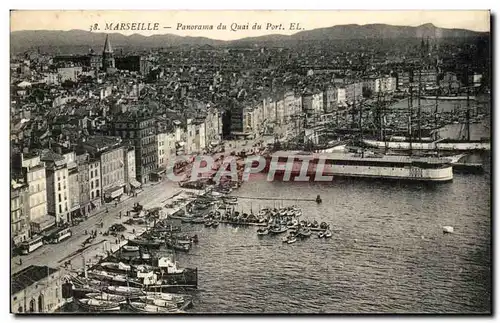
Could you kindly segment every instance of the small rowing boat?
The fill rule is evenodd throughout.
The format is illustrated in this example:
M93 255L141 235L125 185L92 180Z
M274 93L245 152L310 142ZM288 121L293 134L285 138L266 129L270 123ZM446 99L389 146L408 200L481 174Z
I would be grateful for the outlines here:
M120 305L118 302L99 300L91 298L86 298L84 299L77 299L76 301L78 305L90 311L102 312L107 311L119 311L120 309Z
M130 252L137 252L139 251L139 247L137 246L132 246L126 245L122 247L123 251Z

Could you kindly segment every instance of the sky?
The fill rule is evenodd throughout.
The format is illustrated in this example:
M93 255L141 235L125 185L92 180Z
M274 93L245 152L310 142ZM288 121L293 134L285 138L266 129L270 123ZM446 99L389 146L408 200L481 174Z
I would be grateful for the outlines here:
M137 10L121 11L97 11L93 10L67 11L34 11L22 10L11 12L11 31L28 30L70 30L74 29L89 30L91 26L98 24L99 32L119 32L126 35L130 35L136 33L148 36L156 34L173 34L183 36L201 36L215 39L228 40L272 34L282 34L289 35L300 31L346 24L357 24L361 25L375 23L406 26L417 26L428 23L444 28L460 28L478 31L490 31L490 12L485 10L468 11L462 10L382 11L310 11L273 11L269 10L263 11L161 11L141 11ZM149 22L151 29L156 22L159 30L129 31L104 31L105 26L110 23L116 24L127 23L144 23L146 28ZM213 30L188 30L179 28L179 24L184 26L201 25L213 25ZM251 29L255 24L261 25L261 30ZM223 30L216 28L221 24L225 25L227 29ZM293 22L295 29L289 28Z

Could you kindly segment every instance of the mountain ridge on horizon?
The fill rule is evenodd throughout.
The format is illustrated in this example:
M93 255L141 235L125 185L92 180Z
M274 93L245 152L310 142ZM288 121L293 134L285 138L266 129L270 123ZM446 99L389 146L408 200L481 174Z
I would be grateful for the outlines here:
M138 33L127 35L117 32L94 32L78 29L66 30L23 30L11 32L10 39L11 51L27 50L29 47L46 46L60 47L65 46L84 46L91 47L102 46L106 34L110 35L113 46L118 47L134 46L148 48L186 45L199 46L207 45L212 46L252 43L265 43L282 42L347 40L358 39L385 39L408 38L464 38L486 36L491 32L480 32L466 29L437 27L430 22L416 27L384 24L346 24L301 31L290 35L278 34L272 34L239 38L234 40L222 40L201 36L182 36L169 33L145 36Z

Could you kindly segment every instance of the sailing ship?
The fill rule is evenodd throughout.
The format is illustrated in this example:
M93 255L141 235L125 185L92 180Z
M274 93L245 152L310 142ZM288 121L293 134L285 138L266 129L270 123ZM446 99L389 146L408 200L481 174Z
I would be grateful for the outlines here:
M386 140L384 133L385 127L382 123L385 117L381 116L380 121L381 138L377 140L369 139L363 139L362 143L368 147L383 149L410 151L414 150L419 151L488 151L491 149L489 141L483 140L471 140L470 135L470 101L475 98L469 95L469 87L465 87L468 94L464 98L466 101L466 118L464 139L457 140L442 138L438 138L438 134L437 130L438 126L437 122L438 110L438 100L443 99L439 97L439 92L436 92L435 101L434 117L435 121L434 138L422 138L421 133L421 97L419 93L417 107L417 134L412 133L411 117L413 112L413 86L410 86L410 97L408 101L409 115L408 132L407 136L397 137L395 136ZM418 88L420 93L421 85L419 81Z

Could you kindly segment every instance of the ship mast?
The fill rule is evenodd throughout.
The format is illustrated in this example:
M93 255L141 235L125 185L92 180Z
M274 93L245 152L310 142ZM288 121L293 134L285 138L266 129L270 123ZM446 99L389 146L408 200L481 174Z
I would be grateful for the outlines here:
M409 114L408 125L408 130L410 155L412 155L412 123L413 103L413 86L411 83L410 88L410 97L408 101Z
M363 140L364 136L363 137L362 120L362 108L364 107L360 106L359 111L359 127L361 142L363 146L362 149L362 158L364 158L364 144ZM356 102L354 99L354 107L356 106Z
M467 93L467 98L466 102L467 106L466 115L467 137L467 141L470 141L470 107L469 88L469 81L468 70L466 73L466 83L467 87L466 88Z
M420 65L419 72L418 94L417 102L418 106L417 115L417 133L419 141L421 141L421 75L422 65Z

